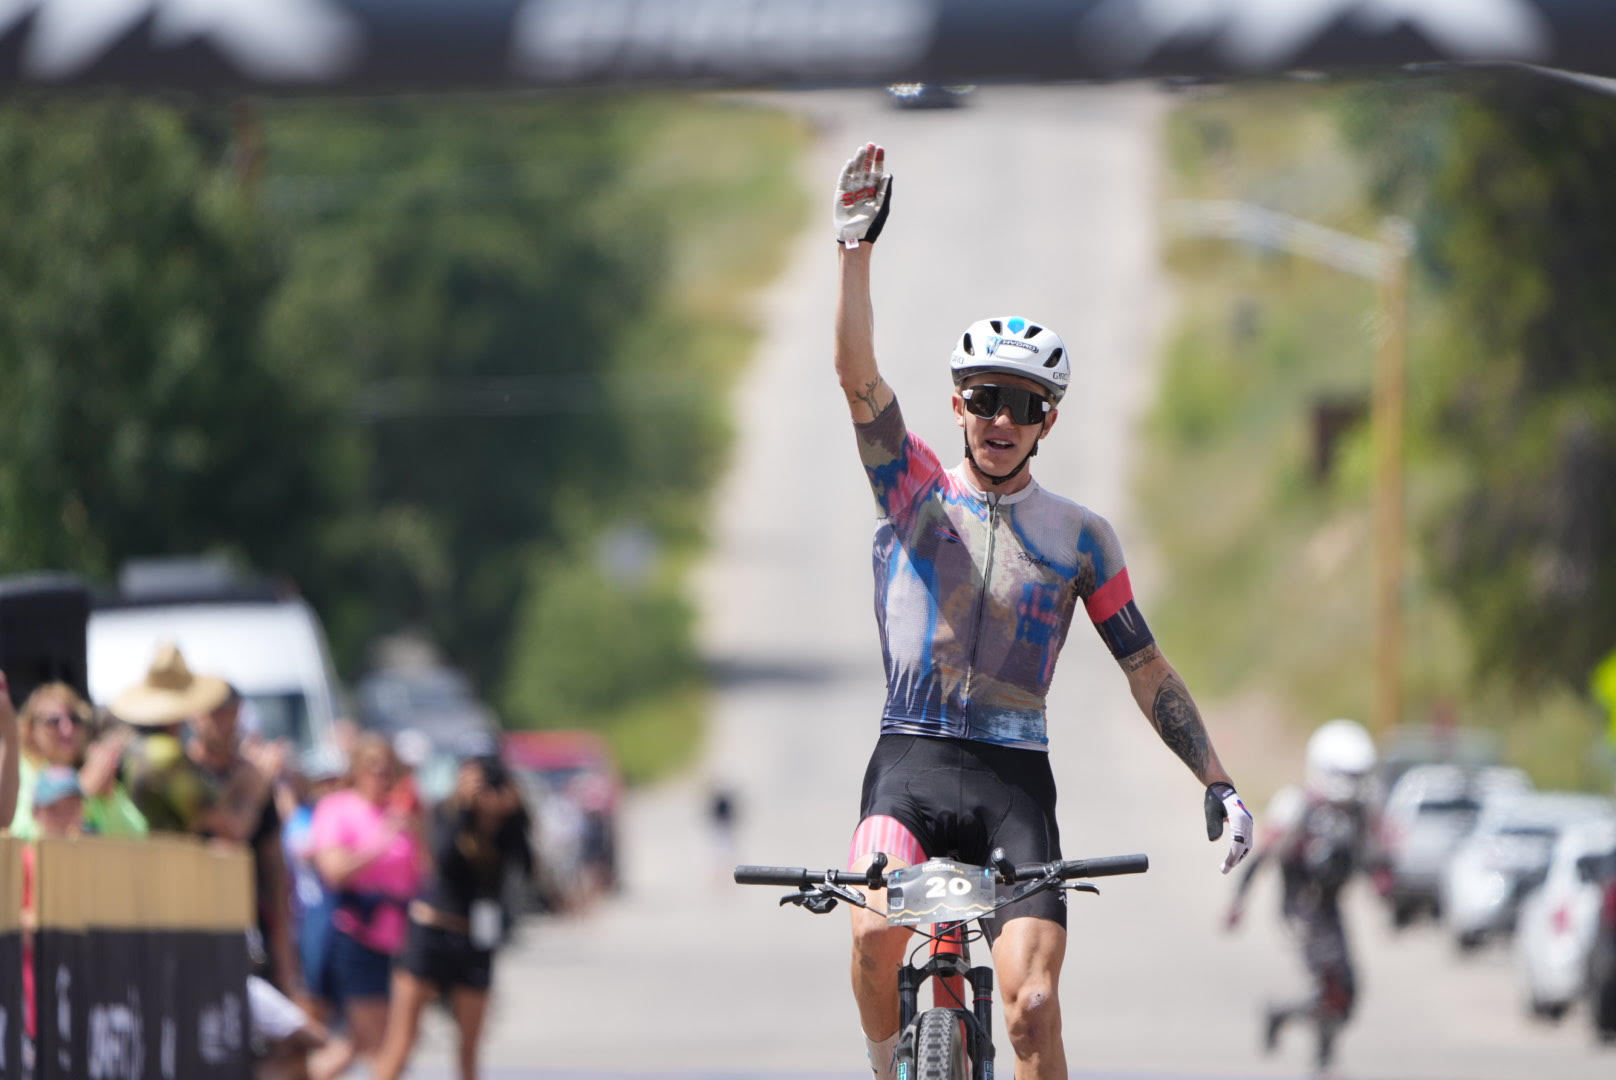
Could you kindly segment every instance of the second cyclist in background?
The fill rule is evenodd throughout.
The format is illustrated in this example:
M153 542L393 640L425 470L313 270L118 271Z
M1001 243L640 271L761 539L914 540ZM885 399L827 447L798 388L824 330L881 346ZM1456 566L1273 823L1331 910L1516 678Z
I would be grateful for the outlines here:
M1308 993L1293 1001L1268 1005L1263 1020L1264 1048L1272 1052L1286 1023L1294 1019L1312 1020L1316 1029L1315 1064L1325 1069L1332 1061L1336 1036L1351 1015L1356 1001L1357 982L1339 902L1343 887L1356 871L1367 868L1371 832L1372 776L1377 754L1367 730L1353 720L1333 719L1311 735L1306 750L1306 773L1303 787L1286 787L1274 795L1265 816L1265 834L1241 879L1227 919L1232 929L1242 918L1245 896L1258 869L1272 861L1282 876L1282 919L1296 939L1315 985Z

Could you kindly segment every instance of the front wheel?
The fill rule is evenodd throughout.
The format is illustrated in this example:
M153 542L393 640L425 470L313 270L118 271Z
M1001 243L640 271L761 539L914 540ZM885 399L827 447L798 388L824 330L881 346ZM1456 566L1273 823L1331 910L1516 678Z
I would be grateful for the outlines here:
M919 1017L915 1044L916 1080L970 1080L970 1068L966 1056L960 1021L956 1013L948 1009L934 1008L923 1013Z

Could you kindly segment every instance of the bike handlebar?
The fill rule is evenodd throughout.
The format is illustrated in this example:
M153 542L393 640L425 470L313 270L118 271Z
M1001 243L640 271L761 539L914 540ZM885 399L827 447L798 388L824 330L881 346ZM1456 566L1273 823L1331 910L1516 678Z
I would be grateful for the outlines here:
M734 879L737 884L754 885L779 885L805 888L826 880L836 884L867 885L867 878L864 873L841 870L832 870L816 874L803 867L785 867L754 865L735 866Z
M745 885L776 885L808 889L821 882L879 888L885 884L884 876L877 874L875 881L866 871L830 870L815 873L805 868L755 865L739 865L734 870L734 882ZM1061 861L1057 862L1019 864L1014 867L1013 881L1035 880L1051 874L1061 879L1085 878L1142 873L1148 871L1149 861L1145 854L1133 854Z
M1043 876L1053 870L1057 877L1064 879L1113 876L1148 872L1149 864L1148 856L1137 854L1068 860L1053 864L1024 864L1016 866L1015 881L1032 880Z

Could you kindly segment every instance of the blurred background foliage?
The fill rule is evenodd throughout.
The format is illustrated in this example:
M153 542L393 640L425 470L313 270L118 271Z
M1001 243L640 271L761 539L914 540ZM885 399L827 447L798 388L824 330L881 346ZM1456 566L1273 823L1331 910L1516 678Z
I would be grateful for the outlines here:
M1616 218L1605 175L1616 141L1616 99L1550 79L1476 74L1345 87L1291 86L1208 92L1176 111L1169 124L1169 198L1238 198L1372 239L1387 213L1406 217L1418 234L1410 301L1405 722L1446 715L1501 731L1508 754L1547 786L1608 786L1608 755L1597 751L1602 721L1588 694L1593 666L1616 645L1616 385L1610 352L1616 337ZM1160 396L1150 417L1154 454L1137 479L1171 575L1151 604L1163 638L1196 684L1286 713L1302 731L1333 715L1369 715L1371 656L1370 448L1366 408L1379 314L1373 285L1322 266L1212 240L1178 239L1168 249L1178 283L1178 318L1167 339ZM1256 686L1277 691L1258 702Z
M13 100L0 110L0 222L8 238L0 253L0 419L10 439L0 463L0 568L68 568L107 584L127 557L211 552L295 581L323 615L342 671L356 676L375 636L409 628L433 638L514 726L591 724L640 743L650 702L661 695L676 720L641 760L673 764L695 749L701 684L682 578L703 537L710 489L725 464L728 390L753 340L748 291L772 272L805 207L792 178L801 122L731 98L246 102L231 106L81 99Z

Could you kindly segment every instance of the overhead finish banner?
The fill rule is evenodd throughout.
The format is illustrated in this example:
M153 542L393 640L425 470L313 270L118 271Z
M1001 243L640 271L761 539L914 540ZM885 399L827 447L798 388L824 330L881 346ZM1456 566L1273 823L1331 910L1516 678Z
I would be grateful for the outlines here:
M1411 63L1527 63L1604 76L1616 75L1616 23L1605 0L0 0L0 85L19 86L112 85L138 89L391 90L652 85L695 87L875 85L904 81L951 83L1053 81L1164 76L1236 77L1294 71L1390 71Z

